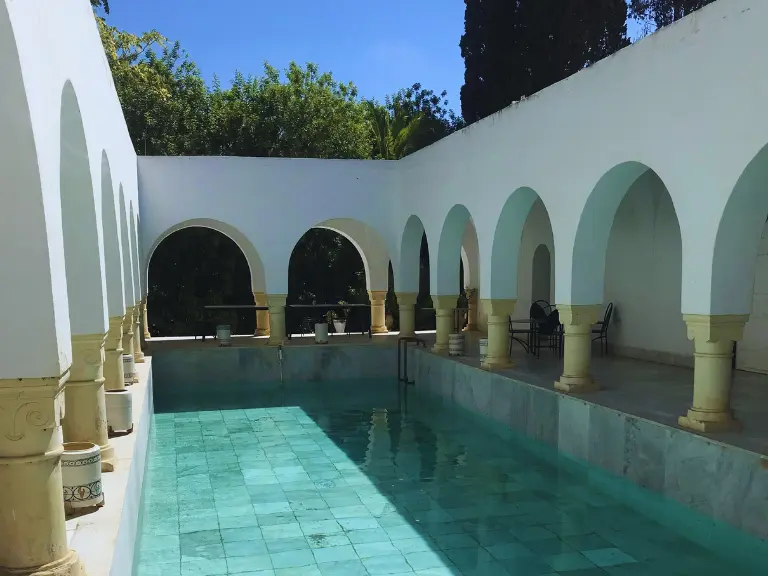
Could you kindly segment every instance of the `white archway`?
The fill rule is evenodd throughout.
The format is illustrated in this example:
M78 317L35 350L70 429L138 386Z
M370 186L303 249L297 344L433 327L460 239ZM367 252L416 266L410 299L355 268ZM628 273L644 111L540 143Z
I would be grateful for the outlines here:
M116 196L113 188L111 170L107 154L103 150L101 166L102 170L101 187L102 198L101 215L104 249L104 268L106 284L107 308L109 317L123 316L125 312L125 297L118 221L116 207Z
M138 229L136 216L134 211L133 202L129 202L129 218L128 223L131 246L133 291L135 300L134 305L141 301L142 295L140 280L140 275L141 267L139 257L138 235L137 233Z
M128 214L122 185L120 185L119 192L120 222L120 229L121 249L125 298L124 307L127 308L133 306L138 296L134 292L133 267L133 251L131 245L128 218Z
M395 276L395 288L397 292L412 293L419 293L420 271L420 257L422 241L425 233L423 223L417 215L411 215L407 220L401 236L400 252L398 272Z
M531 289L531 298L532 302L543 300L551 303L551 257L549 249L546 244L539 244L534 252L532 268Z
M431 291L434 295L457 295L460 290L460 267L462 247L468 243L465 239L472 218L468 210L464 205L456 204L449 210L444 221L440 236L436 265L430 271L432 276ZM473 241L468 244L477 246L476 232ZM473 224L470 233L475 231ZM471 264L467 267L472 268Z

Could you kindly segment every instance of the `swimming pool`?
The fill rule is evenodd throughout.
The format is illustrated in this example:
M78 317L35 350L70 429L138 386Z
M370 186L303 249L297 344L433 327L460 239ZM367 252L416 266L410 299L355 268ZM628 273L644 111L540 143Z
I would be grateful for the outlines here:
M510 436L501 437L465 412L388 380L215 386L208 392L185 393L183 386L157 387L144 493L137 576L318 575L417 574L421 576L464 575L538 576L547 574L608 575L766 574L766 558L742 558L738 565L724 540L719 549L702 546L648 518L597 485L589 473L580 473L545 456L534 443Z

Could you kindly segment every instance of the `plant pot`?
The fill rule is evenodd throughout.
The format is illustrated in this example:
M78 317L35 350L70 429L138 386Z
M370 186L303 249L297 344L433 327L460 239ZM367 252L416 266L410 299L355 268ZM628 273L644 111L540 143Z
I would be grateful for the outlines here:
M335 333L340 334L341 334L345 333L346 329L346 321L342 320L335 320L333 321Z
M216 337L218 342L218 346L223 347L227 347L231 346L231 329L230 325L218 325L216 328Z
M392 314L386 314L385 317L385 326L391 333L394 322L394 318Z
M464 333L453 333L449 335L449 339L448 348L449 356L464 356Z
M108 434L114 434L115 431L127 432L129 433L133 431L132 411L132 392L129 390L120 390L118 391L105 391L105 399L108 430Z
M63 493L64 497L65 509L73 509L104 505L104 496L102 491L100 447L94 443L86 442L63 443L64 451L61 458Z
M481 362L486 358L487 354L488 343L488 339L486 338L482 338L480 339L479 340L479 353Z
M136 372L135 361L133 354L123 354L122 357L124 376L124 382L126 386L130 386L138 381Z
M324 344L328 342L329 335L328 328L328 324L324 322L322 323L316 323L314 332L315 334L315 342L320 344Z

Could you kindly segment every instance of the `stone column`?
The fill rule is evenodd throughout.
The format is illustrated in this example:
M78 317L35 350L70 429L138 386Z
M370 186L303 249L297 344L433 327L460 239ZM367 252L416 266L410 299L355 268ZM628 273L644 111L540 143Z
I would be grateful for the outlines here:
M269 295L267 298L269 309L269 314L270 332L268 344L273 345L283 344L286 338L285 311L286 299L287 295Z
M133 353L134 347L134 323L133 319L134 313L134 307L130 306L126 308L126 314L123 321L123 333L122 342L123 354L129 354ZM134 383L138 382L138 380L134 378Z
M465 292L466 294L468 304L467 321L467 325L464 329L464 331L478 331L477 316L478 312L477 308L478 298L478 290L475 288L466 288Z
M446 354L448 350L449 335L452 333L454 325L454 313L458 296L456 295L443 295L437 296L433 295L432 298L436 314L436 339L432 351L438 354Z
M268 310L256 310L256 329L254 335L257 336L270 336L270 315ZM255 306L268 306L267 294L261 292L253 292Z
M122 361L123 348L122 344L123 338L123 328L124 316L114 316L109 319L109 328L105 344L105 357L103 373L105 380L105 390L110 391L125 390L123 362Z
M399 324L400 330L399 335L402 337L411 337L415 336L415 305L417 297L417 293L407 292L400 292L396 294L398 302L399 312Z
M563 374L559 380L555 382L555 389L569 393L582 393L599 389L590 372L591 357L592 329L601 316L601 305L557 305L560 320L564 327L564 369Z
M749 315L692 315L684 314L683 318L687 325L687 337L694 341L694 381L693 404L685 416L679 417L678 424L683 427L698 432L719 432L741 429L741 423L736 420L730 407L730 396L732 380L732 370L733 344L742 338L744 327L749 318Z
M492 370L509 368L514 366L509 357L509 319L514 310L516 303L516 299L484 299L483 303L488 314L488 343L487 354L481 365L483 369Z
M72 335L72 366L69 379L65 388L66 413L63 422L63 433L65 442L90 442L100 446L103 473L114 471L115 458L114 449L108 442L104 381L105 340L108 334L95 334L93 335Z
M64 385L69 373L34 379L20 378L0 380L0 488L0 574L68 576L80 576L86 573L76 553L68 548L66 533L60 458L63 451L62 440L61 418L64 407Z
M386 291L369 291L369 295L371 307L371 331L375 334L388 332L385 321L385 309Z
M145 361L144 353L141 349L141 340L142 326L141 315L142 305L140 301L134 308L133 330L134 328L133 348L134 361L137 363L144 363Z
M145 340L149 340L151 337L149 330L148 323L147 300L146 296L142 301L142 308L143 328L143 332Z

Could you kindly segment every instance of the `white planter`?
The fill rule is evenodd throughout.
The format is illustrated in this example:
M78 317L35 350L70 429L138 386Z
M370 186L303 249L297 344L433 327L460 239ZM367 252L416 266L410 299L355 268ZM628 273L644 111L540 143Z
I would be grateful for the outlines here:
M137 382L137 377L135 363L135 359L133 354L123 354L122 358L124 375L124 381L125 385L129 386Z
M323 344L328 342L328 323L315 323L315 342Z
M450 356L462 356L464 353L464 333L453 333L449 335L449 346L448 350Z
M488 342L488 339L486 338L483 338L479 339L479 351L481 363L486 357L487 355Z
M218 325L216 328L216 336L218 343L219 347L226 347L231 346L231 329L230 325Z
M346 327L346 321L340 320L334 320L334 323L333 321L335 331L337 334L341 334L345 333Z
M99 445L87 442L74 442L72 443L63 443L64 451L61 458L62 478L65 508L72 509L104 505L104 496L102 491L101 470L101 457Z
M129 390L122 390L118 391L105 391L105 396L108 432L111 434L117 431L126 431L130 433L133 431L132 411L132 392Z

